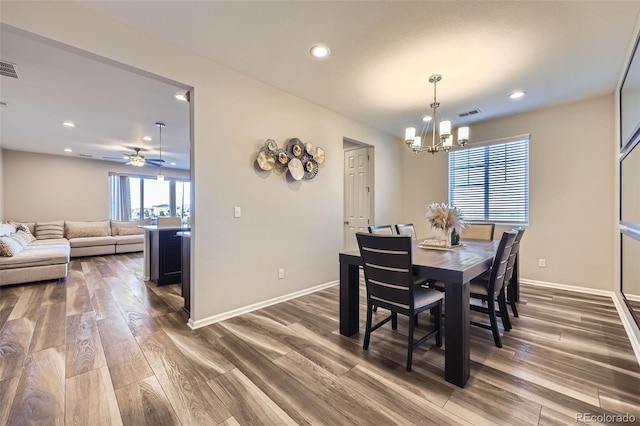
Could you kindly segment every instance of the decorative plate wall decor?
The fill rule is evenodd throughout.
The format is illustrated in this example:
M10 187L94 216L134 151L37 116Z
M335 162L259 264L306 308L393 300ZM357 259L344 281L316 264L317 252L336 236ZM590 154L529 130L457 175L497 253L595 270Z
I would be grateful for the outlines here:
M299 138L293 138L288 140L285 148L279 148L277 142L272 139L267 139L256 157L256 162L261 170L270 171L275 167L287 170L291 177L295 180L311 180L319 173L319 164L323 163L325 159L325 153L323 149L310 143L303 143Z

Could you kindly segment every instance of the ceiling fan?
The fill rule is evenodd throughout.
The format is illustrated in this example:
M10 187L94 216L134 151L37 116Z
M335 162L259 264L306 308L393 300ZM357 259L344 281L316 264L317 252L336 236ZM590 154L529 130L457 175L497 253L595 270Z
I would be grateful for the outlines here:
M161 166L164 160L160 159L146 159L141 153L140 155L141 148L132 148L136 152L132 154L125 154L122 158L129 161L124 164L131 165L137 167L141 167L147 164L155 166ZM121 159L121 157L102 157L105 159Z

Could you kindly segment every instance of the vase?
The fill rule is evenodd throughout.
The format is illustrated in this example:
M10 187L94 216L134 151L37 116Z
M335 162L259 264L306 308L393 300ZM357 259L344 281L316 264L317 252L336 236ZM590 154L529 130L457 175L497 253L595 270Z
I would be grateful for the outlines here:
M451 247L451 228L447 229L442 229L443 235L443 237L442 238L445 243L446 248L447 247Z

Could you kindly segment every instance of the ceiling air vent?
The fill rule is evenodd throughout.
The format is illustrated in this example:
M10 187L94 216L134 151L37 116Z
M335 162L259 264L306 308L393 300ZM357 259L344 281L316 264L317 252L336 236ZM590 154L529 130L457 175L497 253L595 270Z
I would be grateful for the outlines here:
M0 101L0 107L6 107L8 106L7 102Z
M0 60L0 75L17 79L20 78L20 75L16 64Z
M475 109L470 111L464 112L459 114L459 117L465 117L477 114L481 112L481 110L479 109Z
M81 154L80 152L79 156L82 157L89 158L93 158L93 155L85 154Z

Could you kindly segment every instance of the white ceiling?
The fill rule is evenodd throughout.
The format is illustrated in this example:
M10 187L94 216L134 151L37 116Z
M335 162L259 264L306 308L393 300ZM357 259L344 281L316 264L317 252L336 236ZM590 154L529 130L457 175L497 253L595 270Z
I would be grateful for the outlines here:
M263 1L81 1L84 6L171 43L400 138L407 126L419 127L433 96L428 76L442 73L443 79L438 86L439 111L456 126L556 104L614 93L640 11L640 1L491 1L416 1ZM176 157L180 167L188 167L188 104L178 103L171 97L181 87L156 81L66 52L45 53L51 47L2 32L1 59L18 63L24 79L10 82L3 76L0 100L10 103L9 107L0 109L2 146L6 148L50 152L76 142L79 150L101 157L125 151L125 147L138 146L156 149L157 130L152 124L161 119L168 123L162 141ZM329 45L332 55L321 61L308 55L311 46L320 42ZM74 119L79 125L71 132L58 126L63 119ZM516 101L508 99L508 94L517 89L528 91L526 97ZM457 114L478 108L483 112L464 119ZM138 139L149 132L156 139L147 146ZM26 105L14 114L13 107L21 102Z

